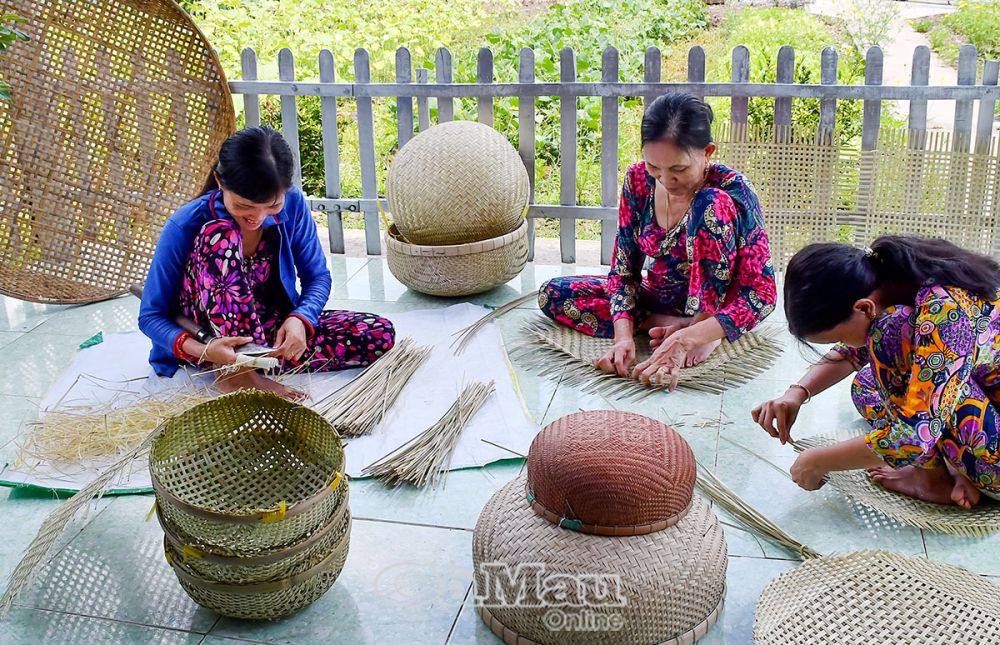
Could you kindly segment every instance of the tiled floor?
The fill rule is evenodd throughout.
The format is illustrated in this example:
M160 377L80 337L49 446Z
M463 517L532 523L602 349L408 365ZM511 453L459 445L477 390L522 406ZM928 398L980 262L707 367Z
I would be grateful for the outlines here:
M498 643L471 610L472 532L479 512L491 495L521 471L520 459L450 474L445 487L437 491L390 490L371 480L352 483L351 507L355 517L348 564L333 590L303 612L285 620L260 624L221 619L193 603L183 592L161 556L159 526L145 520L152 499L139 495L100 501L65 534L41 579L0 626L0 643L204 643L208 645L243 642L314 643ZM515 367L528 408L541 424L580 409L618 407L676 422L700 461L789 532L822 553L878 546L964 565L983 575L1000 576L1000 537L964 540L904 527L852 505L834 492L807 493L797 488L784 473L795 455L753 427L748 410L780 392L806 369L808 358L782 330L786 351L768 377L718 396L687 393L661 394L635 404L604 400ZM73 357L78 344L96 333L134 330L138 302L129 296L94 305L77 307L41 306L0 298L0 407L0 461L16 454L15 438L25 421L36 417L39 398ZM796 565L793 554L744 532L726 527L729 548L728 595L723 615L703 643L749 643L757 596L770 579ZM442 307L452 303L409 292L393 278L382 259L331 258L335 284L331 306L389 314L415 308ZM60 503L50 495L0 490L3 533L0 545L0 577L5 580L47 513ZM805 406L798 424L800 434L814 434L859 423L843 385ZM604 272L595 268L529 265L520 278L472 301L497 306L557 275ZM500 320L506 338L513 339L520 320L535 314L530 304ZM781 330L781 315L777 312L768 323Z

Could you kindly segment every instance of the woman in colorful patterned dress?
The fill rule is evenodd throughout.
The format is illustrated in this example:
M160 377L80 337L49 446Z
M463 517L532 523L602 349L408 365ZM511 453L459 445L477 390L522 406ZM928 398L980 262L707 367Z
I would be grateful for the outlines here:
M851 387L854 404L871 427L866 436L803 452L791 468L792 478L807 491L818 488L829 471L866 468L886 488L930 502L972 508L983 494L1000 499L1000 298L1000 267L994 260L959 248L943 240L885 236L864 251L840 244L815 244L802 249L789 263L785 285L785 308L791 333L802 341L839 344L781 397L753 409L752 416L767 432L786 443L802 403L860 369Z
M149 361L158 375L171 377L182 363L217 367L236 363L236 348L251 342L274 349L271 355L280 359L282 367L327 371L368 365L393 346L395 332L390 321L372 314L323 310L331 291L331 277L312 216L302 193L292 185L293 156L288 145L276 131L265 126L239 131L222 145L218 161L200 197L180 208L164 225L148 274L139 315L139 328L154 342ZM305 394L267 378L255 370L243 369L218 381L223 392L249 387L273 391L286 398L301 399ZM181 314L220 337L203 345L174 321Z
M629 167L622 189L619 210L619 228L609 276L558 277L541 286L538 305L550 318L586 334L615 340L612 349L594 363L600 370L646 381L669 382L673 389L680 367L695 365L705 360L724 338L734 341L770 314L776 301L776 288L767 235L758 199L749 181L736 171L710 160L716 149L711 137L712 109L704 101L690 95L674 93L658 97L647 108L641 125L642 161ZM636 354L634 335L637 329L648 331L654 351L649 359L633 367Z

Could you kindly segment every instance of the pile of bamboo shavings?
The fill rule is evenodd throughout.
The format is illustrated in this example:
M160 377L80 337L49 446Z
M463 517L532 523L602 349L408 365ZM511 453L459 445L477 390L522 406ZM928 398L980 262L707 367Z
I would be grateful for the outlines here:
M431 353L431 347L416 346L411 338L407 337L397 342L395 346L367 368L340 394L336 392L317 402L313 408L331 423L342 437L355 437L369 433L384 417L388 409L392 407L407 382Z
M33 463L66 464L85 464L105 457L122 455L136 447L165 420L211 398L208 394L196 391L171 392L169 397L145 398L131 405L112 407L105 405L97 408L84 406L63 408L45 413L42 419L28 423L28 431L19 451L18 463L28 467Z
M379 461L368 466L362 471L363 476L373 476L392 486L407 482L418 487L429 485L436 486L443 472L447 471L454 450L464 429L486 400L495 390L494 381L487 383L474 383L465 387L457 399L439 421L419 435Z

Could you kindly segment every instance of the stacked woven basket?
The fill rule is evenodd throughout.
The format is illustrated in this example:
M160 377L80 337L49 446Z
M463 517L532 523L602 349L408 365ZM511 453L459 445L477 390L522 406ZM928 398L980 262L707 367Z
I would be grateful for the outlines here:
M456 121L437 125L420 134L404 146L393 161L388 178L388 201L394 222L386 233L387 258L390 270L404 284L415 291L440 296L465 296L483 292L501 285L518 275L526 263L528 255L528 226L525 217L530 189L527 172L519 156L504 136L484 124Z
M650 418L623 412L597 411L569 415L550 424L535 438L529 451L527 474L506 485L488 502L477 523L473 540L477 608L486 625L509 645L536 643L691 643L705 635L717 618L724 600L727 550L722 527L706 501L693 495L697 466L689 446L674 430Z
M270 394L254 391L242 391L204 403L165 422L151 449L150 466L166 557L183 588L196 602L224 616L246 619L273 619L293 613L322 596L335 583L347 558L351 521L341 439L327 421L313 411Z

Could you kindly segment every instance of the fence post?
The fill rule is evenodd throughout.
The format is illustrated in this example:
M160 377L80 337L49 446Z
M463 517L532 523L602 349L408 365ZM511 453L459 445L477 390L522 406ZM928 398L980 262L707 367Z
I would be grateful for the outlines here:
M818 136L818 142L822 145L833 145L836 128L836 120L837 102L835 98L821 100L820 109L820 124ZM838 54L836 49L829 46L823 49L821 57L821 85L836 85L838 81Z
M536 157L535 138L535 95L526 93L519 96L518 103L519 138L519 153L527 171L530 186L529 203L533 204L535 200L535 186L536 180L535 161ZM535 81L535 63L533 49L525 47L520 50L519 65L519 83L532 85ZM534 229L534 219L529 218L528 223L529 245L529 261L534 259L535 234Z
M748 96L739 96L734 92L731 101L731 124L730 143L746 141L748 133ZM746 46L740 45L733 49L731 61L732 73L732 83L749 83L750 65L749 51Z
M339 139L337 115L337 97L321 97L321 113L325 185L326 197L330 199L338 199L341 195L339 165ZM341 254L345 252L345 244L341 211L329 210L327 214L330 247L331 253ZM335 83L335 60L331 51L324 49L319 53L319 80L324 83Z
M293 95L282 95L280 99L282 128L282 134L292 151L294 160L293 182L297 187L302 188L301 162L297 110L297 97ZM294 60L292 52L287 48L282 48L279 52L278 64L280 80L295 82Z
M648 83L657 83L661 81L661 53L658 47L652 46L645 51L644 66L644 81ZM657 94L653 93L644 96L644 108L648 107L649 103L656 98Z
M914 99L909 102L908 132L909 138L909 148L923 150L926 144L927 122L927 101L923 99ZM931 54L929 47L921 45L914 49L911 74L911 86L927 86L929 82L929 77Z
M953 151L969 152L971 145L973 110L974 101L970 100L955 101L955 107ZM960 48L957 78L957 85L975 85L977 78L978 59L976 47L972 45L965 45Z
M491 84L494 82L493 59L492 51L488 48L481 48L478 53L477 66L477 78L479 83L484 84ZM477 107L478 121L493 128L494 121L493 106L493 98L490 96L482 96L478 98Z
M776 143L788 143L790 140L792 97L780 97L775 99L774 113L775 139ZM794 73L795 53L793 47L785 45L780 48L777 58L776 83L794 83Z
M687 81L693 83L704 83L706 78L706 62L704 49L700 46L695 45L690 48L688 54L688 58ZM695 91L691 93L699 98L704 99L704 92L700 91Z
M561 96L560 101L560 122L561 126L560 149L560 205L576 205L577 149L577 98L573 96ZM559 219L561 259L563 263L575 263L576 237L576 220L572 216ZM569 47L564 47L560 53L560 81L566 83L576 82L576 63L574 51Z
M412 97L403 97L397 96L397 149L401 149L412 137L414 128L413 101ZM395 62L396 68L395 73L396 83L412 83L412 68L411 55L408 49L403 46L396 50Z
M993 127L993 116L995 112L996 100L981 99L979 107L975 153L980 154L989 154ZM997 86L1000 73L1000 60L987 60L984 65L982 84L989 86Z
M260 125L260 109L259 96L255 94L243 94L245 118L246 127L255 127ZM244 48L241 53L242 79L250 81L257 80L257 57L255 51L251 48Z
M453 83L453 77L452 56L450 52L447 48L442 47L437 50L435 60L435 79L437 83ZM437 98L438 114L438 123L442 123L454 120L454 100L451 98Z
M879 136L882 100L878 98L865 98L863 106L862 147L858 193L858 209L865 218L865 226L867 230L868 216L873 203L876 167L876 150ZM878 86L882 84L883 70L883 53L879 47L871 47L866 55L865 86ZM869 97L879 97L878 90L869 88L866 94Z
M430 126L430 120L429 97L417 97L418 126L418 132L426 131ZM429 70L425 68L418 68L416 71L416 83L426 85L429 80Z
M619 109L618 97L613 96L602 97L601 128L601 205L605 207L613 207L617 204L618 190ZM601 219L601 264L606 265L611 263L614 243L618 228L616 219ZM602 57L602 82L619 82L619 52L612 45L604 50Z
M358 97L357 101L357 117L359 136L359 154L362 188L362 197L366 199L378 199L378 191L375 158L373 111L371 97ZM382 252L379 232L379 218L377 208L364 209L364 222L367 254L378 255ZM360 85L371 83L370 56L366 49L360 48L355 51L354 63L355 71L355 82Z

